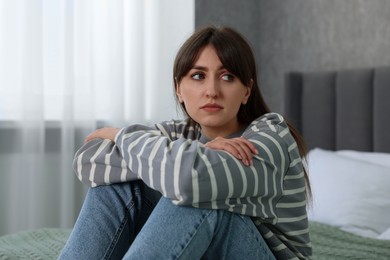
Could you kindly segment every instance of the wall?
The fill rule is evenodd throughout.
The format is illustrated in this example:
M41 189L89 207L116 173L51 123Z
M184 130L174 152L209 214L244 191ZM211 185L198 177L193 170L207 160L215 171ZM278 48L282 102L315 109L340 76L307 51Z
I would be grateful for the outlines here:
M245 1L223 0L196 0L196 6L195 23L197 27L210 23L233 26L247 36L254 48L259 68L260 82L264 96L272 109L279 112L283 112L284 74L289 71L298 71L328 70L386 65L390 65L390 5L390 0L298 0L291 1L257 0Z

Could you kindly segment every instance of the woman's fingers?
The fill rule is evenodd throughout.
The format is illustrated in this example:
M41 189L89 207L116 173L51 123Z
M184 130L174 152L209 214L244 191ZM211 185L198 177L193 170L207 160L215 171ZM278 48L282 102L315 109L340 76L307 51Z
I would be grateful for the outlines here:
M107 127L99 129L98 129L93 132L87 136L84 142L86 143L94 139L99 138L104 139L108 139L112 141L116 141L115 140L116 135L120 129L118 128Z
M223 150L231 154L238 159L242 161L245 165L250 166L253 162L252 158L254 154L258 154L256 148L251 142L246 139L242 137L238 138L227 139L220 137L218 137L206 144L205 146L209 148L219 150Z
M245 138L243 137L239 137L241 138L237 138L241 141L244 142L251 151L252 154L258 154L258 152L254 144Z
M233 151L238 154L239 158L242 160L245 165L251 165L252 163L252 153L250 149L247 145L247 144L243 142L240 140L231 140L228 144Z
M241 156L246 160L247 160L246 164L252 164L252 158L254 154L258 154L258 152L255 146L251 142L246 139L242 137L231 140L237 145L236 147L238 150Z

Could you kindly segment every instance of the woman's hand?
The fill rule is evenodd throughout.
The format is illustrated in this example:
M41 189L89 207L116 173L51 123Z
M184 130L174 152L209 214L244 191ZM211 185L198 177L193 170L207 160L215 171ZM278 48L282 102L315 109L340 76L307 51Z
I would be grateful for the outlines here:
M222 137L218 137L205 144L205 148L206 147L217 150L223 150L231 154L235 157L243 162L246 166L250 166L253 162L252 158L254 154L259 154L255 146L251 142L246 139L242 137L227 139Z
M111 141L115 142L115 138L120 129L118 128L106 127L97 130L93 132L87 136L84 142L86 143L96 138L107 139L111 140Z

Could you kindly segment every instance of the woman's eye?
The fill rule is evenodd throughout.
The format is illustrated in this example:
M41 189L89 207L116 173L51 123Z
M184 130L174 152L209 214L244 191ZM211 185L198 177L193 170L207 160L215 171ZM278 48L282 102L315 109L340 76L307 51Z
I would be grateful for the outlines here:
M205 78L204 74L200 73L193 73L192 75L191 73L191 78L195 80L200 80Z
M233 76L235 75L229 74L224 74L223 76L222 74L222 79L226 81L233 81L235 77Z

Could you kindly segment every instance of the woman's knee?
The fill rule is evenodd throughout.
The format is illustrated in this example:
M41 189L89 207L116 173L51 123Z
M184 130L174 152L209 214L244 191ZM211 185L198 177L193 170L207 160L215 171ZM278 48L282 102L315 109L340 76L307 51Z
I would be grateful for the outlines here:
M216 257L226 259L236 259L240 258L247 259L274 259L273 255L267 244L250 217L221 210L218 214L213 241L206 253L206 259L215 259Z

